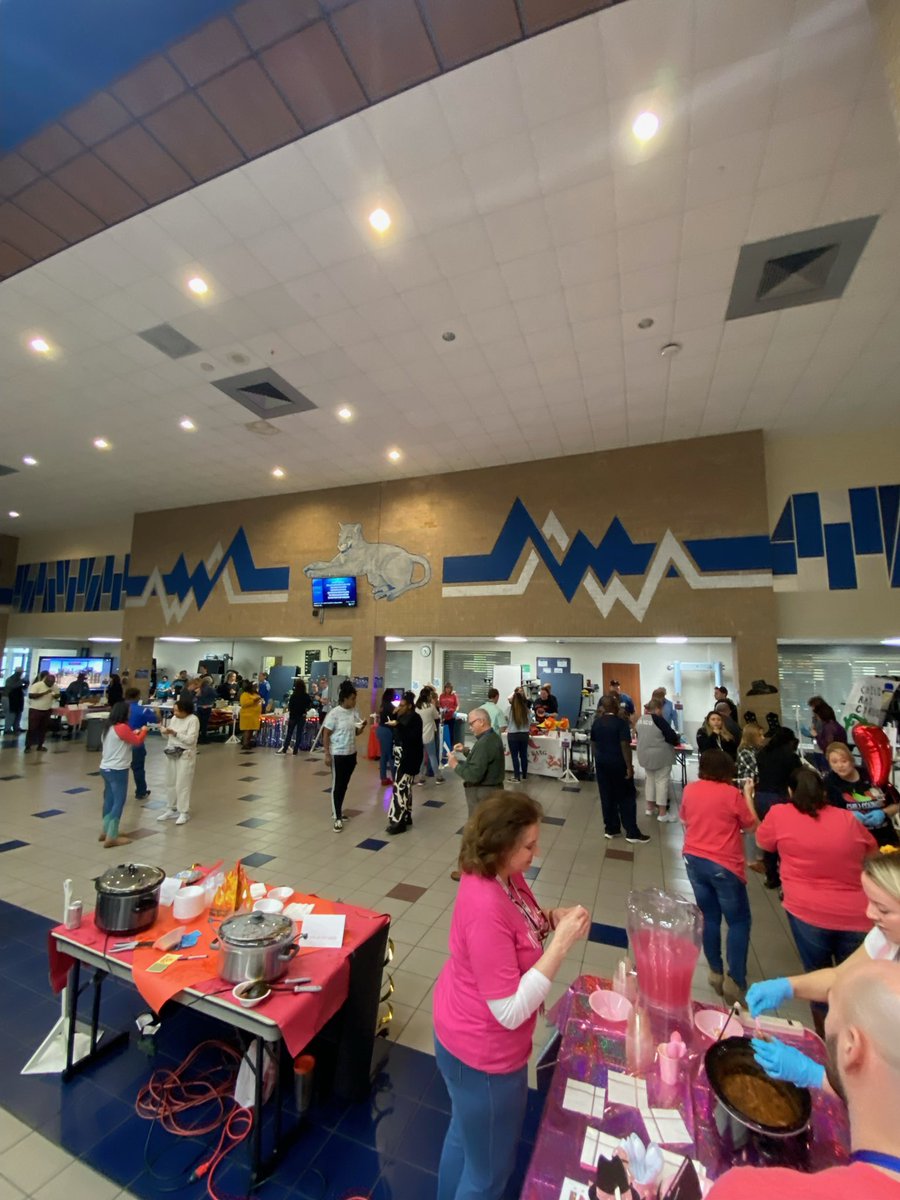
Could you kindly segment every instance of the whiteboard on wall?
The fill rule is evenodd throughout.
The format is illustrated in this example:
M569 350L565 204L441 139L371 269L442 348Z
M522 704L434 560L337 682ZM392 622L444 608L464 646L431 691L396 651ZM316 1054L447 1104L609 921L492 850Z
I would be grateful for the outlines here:
M493 670L493 686L500 692L500 706L504 707L507 703L509 697L521 682L521 665L494 665Z

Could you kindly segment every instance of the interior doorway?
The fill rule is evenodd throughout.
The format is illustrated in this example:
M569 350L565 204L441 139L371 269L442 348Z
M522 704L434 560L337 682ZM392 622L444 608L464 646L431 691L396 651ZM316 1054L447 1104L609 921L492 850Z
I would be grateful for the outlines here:
M603 662L602 671L601 687L604 692L608 689L610 681L614 679L619 681L620 690L629 696L634 701L636 712L642 712L642 704L640 674L640 665L633 663Z

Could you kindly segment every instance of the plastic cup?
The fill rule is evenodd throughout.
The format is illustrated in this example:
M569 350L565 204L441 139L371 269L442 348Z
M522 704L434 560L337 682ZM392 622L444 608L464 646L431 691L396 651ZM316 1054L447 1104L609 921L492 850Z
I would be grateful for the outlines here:
M658 1056L661 1078L664 1083L669 1085L677 1083L680 1074L681 1060L686 1052L686 1046L682 1043L663 1043L658 1046Z

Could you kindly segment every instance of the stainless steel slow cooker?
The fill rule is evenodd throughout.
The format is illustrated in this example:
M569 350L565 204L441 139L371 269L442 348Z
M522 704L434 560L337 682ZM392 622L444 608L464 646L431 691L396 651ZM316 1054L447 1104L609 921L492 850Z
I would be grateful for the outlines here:
M165 877L165 870L152 865L129 863L111 867L95 880L97 899L94 917L97 928L106 933L136 933L148 929L157 919L161 883Z
M219 948L219 975L226 982L238 983L248 980L260 980L270 983L282 978L287 972L290 963L297 953L298 947L294 942L295 924L285 915L254 911L235 915L223 921L218 930Z

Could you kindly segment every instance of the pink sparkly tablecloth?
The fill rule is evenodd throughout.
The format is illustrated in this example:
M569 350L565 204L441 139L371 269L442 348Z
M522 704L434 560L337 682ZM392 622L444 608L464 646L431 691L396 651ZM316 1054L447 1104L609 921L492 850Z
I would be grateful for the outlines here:
M608 1068L625 1071L625 1025L603 1022L592 1010L587 999L596 988L610 986L609 981L593 976L580 976L547 1017L562 1035L555 1068L530 1165L520 1200L559 1200L564 1178L587 1184L593 1175L580 1165L580 1154L588 1126L621 1138L634 1131L648 1141L639 1111L609 1104L602 1121L563 1109L562 1101L569 1078L605 1088ZM732 1161L723 1149L713 1119L715 1103L703 1065L703 1056L710 1042L698 1033L683 1030L689 1049L678 1084L665 1086L655 1065L646 1077L650 1106L678 1109L693 1139L693 1144L669 1148L699 1160L713 1179L733 1165L771 1165L754 1145ZM792 1139L790 1156L778 1158L778 1164L814 1171L848 1160L849 1134L845 1107L829 1093L813 1092L813 1116L803 1145ZM824 1061L824 1047L815 1035L807 1031L802 1038L791 1037L789 1042L819 1061ZM694 1004L695 1012L710 1005Z

